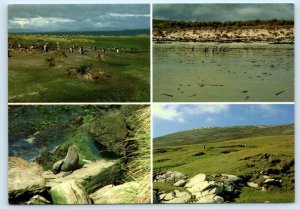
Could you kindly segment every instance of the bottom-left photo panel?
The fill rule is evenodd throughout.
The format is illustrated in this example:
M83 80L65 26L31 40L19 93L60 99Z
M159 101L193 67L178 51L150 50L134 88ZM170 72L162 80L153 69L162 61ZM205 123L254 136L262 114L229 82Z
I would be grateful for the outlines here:
M8 195L10 204L117 204L142 204L151 202L150 151L150 105L8 105L8 112L8 138L9 142L8 171Z

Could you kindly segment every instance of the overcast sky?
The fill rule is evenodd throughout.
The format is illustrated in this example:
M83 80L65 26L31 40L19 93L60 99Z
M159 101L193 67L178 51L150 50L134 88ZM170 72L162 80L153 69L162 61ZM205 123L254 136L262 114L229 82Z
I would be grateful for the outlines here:
M154 137L165 135L167 134L185 130L190 130L194 128L213 126L230 126L253 125L277 125L294 123L294 105L275 105L267 104L245 105L210 104L191 105L163 104L154 104L153 109L153 117Z
M36 31L40 32L47 31L96 31L113 30L136 29L145 29L150 27L150 6L141 4L131 5L126 4L120 5L116 4L106 5L97 4L99 5L9 5L8 10L8 28L9 32Z
M294 9L293 4L157 4L153 6L153 18L156 19L177 20L188 21L201 21L205 22L214 21L226 21L253 20L257 19L266 20L275 19L273 18L288 20L294 20Z

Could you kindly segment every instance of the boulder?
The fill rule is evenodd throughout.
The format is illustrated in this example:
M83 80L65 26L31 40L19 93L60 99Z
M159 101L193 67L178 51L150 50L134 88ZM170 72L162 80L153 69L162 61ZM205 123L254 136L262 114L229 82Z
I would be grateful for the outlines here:
M186 203L184 199L182 198L177 198L177 197L169 201L163 202L165 203L167 203L170 204L168 203L173 204L171 203L175 204Z
M30 200L25 203L28 205L41 205L46 204L50 204L52 203L45 198L39 195L34 195L36 196L33 196Z
M180 180L173 184L173 186L179 187L183 187L186 183L186 181L182 179L183 180Z
M184 186L187 187L193 187L193 185L198 184L200 182L206 181L206 174L202 173L201 173L197 175L190 179L190 181Z
M199 200L195 202L197 203L213 203L217 202L213 199L217 196L213 195L208 195L210 196L201 197L203 198L197 199Z
M109 185L106 186L89 195L89 197L93 200L94 204L125 204L134 203L134 200L137 194L137 192L140 186L140 184L136 182L127 182L125 183L117 186Z
M174 192L169 192L171 193L167 193L163 199L163 200L168 201L172 200L173 199L176 197Z
M220 196L215 196L214 199L215 202L218 203L224 203L224 198Z
M281 180L270 179L266 179L264 182L265 185L275 186L280 187L281 185Z
M221 174L222 177L221 178L224 182L229 183L227 184L234 183L240 181L242 181L242 179L234 175L226 174Z
M96 116L91 124L88 129L89 132L92 136L96 143L96 145L99 149L102 155L119 157L123 157L126 153L125 148L126 141L125 139L128 133L125 117L122 115L120 111L110 111L102 115Z
M202 192L210 188L212 188L215 183L214 181L201 181L203 182L199 182L194 184L190 187L189 187L186 189L192 193L192 194L198 192Z
M66 174L63 172L58 173L60 174L54 174L54 173L50 171L46 171L42 173L42 175L46 180L46 186L50 188L65 182L69 180L75 180L83 185L87 191L88 192L92 190L94 190L102 186L113 183L114 180L115 182L115 176L111 175L115 172L108 172L113 169L116 164L116 161L99 160L88 164L85 164L83 167L72 172L70 175L64 176ZM98 177L103 175L104 181L105 182L100 182ZM120 175L116 173L115 175Z
M155 181L165 183L173 183L173 184L181 180L186 180L187 178L188 177L184 174L176 171L167 171L166 173L159 175L158 174L155 178Z
M259 186L259 185L253 182L247 182L247 186L255 188L258 188Z
M43 169L41 166L34 162L30 163L23 159L18 157L9 157L8 164L8 188L9 198L16 198L23 195L24 194L34 194L39 193L45 190L45 178L41 176L43 171Z
M55 186L50 189L52 200L54 204L90 204L91 202L83 186L78 182L74 179L73 179L60 184Z
M174 192L177 200L178 198L178 201L183 201L185 203L189 202L192 197L192 195L187 192L181 192L178 190L174 190ZM177 202L180 203L182 202Z

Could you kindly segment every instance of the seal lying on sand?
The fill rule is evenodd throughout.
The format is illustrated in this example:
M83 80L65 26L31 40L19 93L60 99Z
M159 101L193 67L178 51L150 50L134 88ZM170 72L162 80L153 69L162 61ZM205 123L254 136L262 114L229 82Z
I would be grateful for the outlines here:
M66 157L62 160L59 161L55 163L54 164L52 168L52 172L55 174L59 173L61 171L67 172L71 172L77 169L79 164L79 156L77 152L76 147L73 145L69 147Z

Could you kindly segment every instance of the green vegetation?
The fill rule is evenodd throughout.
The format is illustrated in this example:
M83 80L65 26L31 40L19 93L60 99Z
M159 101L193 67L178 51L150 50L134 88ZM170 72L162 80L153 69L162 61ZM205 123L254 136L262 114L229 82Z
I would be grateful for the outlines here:
M222 127L204 128L185 131L175 133L160 137L154 138L154 143L155 147L160 147L178 145L183 145L199 143L217 141L222 141L260 136L285 135L290 135L294 134L294 124L278 126L242 126Z
M10 53L9 64L9 102L118 102L141 101L145 102L150 100L150 43L149 36L144 35L134 36L119 36L113 37L97 36L75 35L39 35L9 34ZM50 49L47 53L43 51L43 45L47 43ZM84 55L79 55L79 47L84 47ZM75 44L74 54L67 52ZM59 43L60 51L57 51L57 42ZM17 48L18 44L22 44L22 48ZM97 46L97 50L93 51L93 46ZM101 52L103 47L106 52ZM116 52L117 47L121 52Z
M268 188L267 191L258 190L248 187L244 187L235 202L294 202L294 196L294 125L287 125L283 126L253 126L201 129L175 133L154 140L154 175L170 171L178 171L192 177L200 173L205 173L209 175L226 173L241 177L245 181L252 181L262 186L263 182L262 173L267 174L273 178L282 180L281 188ZM170 191L174 190L174 186L166 184L155 182L153 188L162 191Z
M216 21L210 22L190 22L180 21L164 20L160 20L154 19L153 22L153 27L156 29L166 29L170 28L174 29L179 28L181 29L186 28L216 28L225 27L233 29L241 28L245 28L254 27L252 26L263 28L282 27L286 26L287 27L293 27L294 25L294 21L288 20L279 20L275 19L271 20L262 20L256 19L258 20L238 21L232 21L220 22Z

